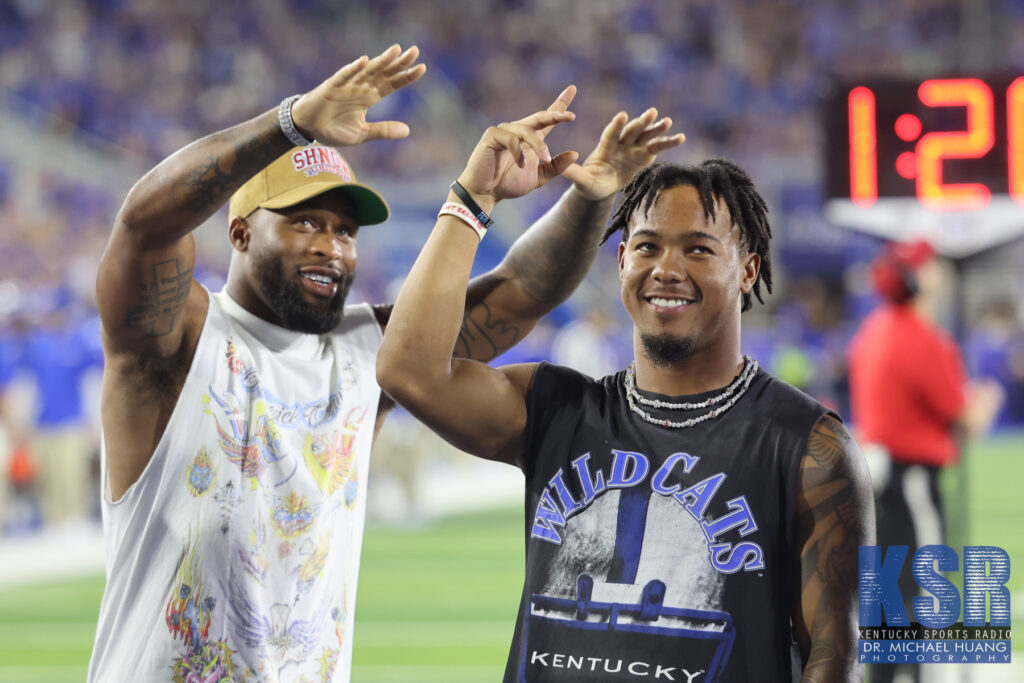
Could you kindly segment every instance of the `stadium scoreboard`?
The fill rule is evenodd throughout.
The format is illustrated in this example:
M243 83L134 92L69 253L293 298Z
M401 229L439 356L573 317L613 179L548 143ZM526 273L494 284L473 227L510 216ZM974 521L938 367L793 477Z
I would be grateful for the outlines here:
M877 79L835 84L825 101L826 215L832 222L893 239L926 238L948 256L964 256L1024 234L1024 75L942 77L919 80Z

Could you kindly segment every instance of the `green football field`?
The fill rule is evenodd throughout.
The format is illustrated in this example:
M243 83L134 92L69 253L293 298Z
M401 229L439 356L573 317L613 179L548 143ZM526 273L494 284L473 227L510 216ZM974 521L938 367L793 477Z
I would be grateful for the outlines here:
M353 680L357 683L476 683L500 680L516 610L522 573L523 546L521 510L509 509L448 518L425 530L405 531L370 525L365 538L357 611ZM0 590L0 682L35 683L61 683L84 680L102 588L102 576ZM1018 526L1024 510L1024 435L996 437L971 449L968 473L969 545L989 544L1005 547L1014 563L1024 556L1024 536ZM1011 591L1017 603L1024 594L1024 572L1018 571L1011 576ZM1024 637L1015 640L1015 660L1024 656ZM1019 622L1022 605L1014 604L1014 626ZM959 574L948 573L950 580L959 585ZM952 477L947 483L952 491L958 487Z

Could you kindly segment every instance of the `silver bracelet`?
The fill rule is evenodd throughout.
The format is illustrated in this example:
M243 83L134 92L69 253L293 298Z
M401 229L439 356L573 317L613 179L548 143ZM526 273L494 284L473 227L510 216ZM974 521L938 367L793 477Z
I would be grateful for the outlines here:
M281 102L278 108L278 119L281 130L294 145L304 147L313 144L314 141L306 138L299 132L293 120L291 111L293 104L301 97L301 93L286 98Z

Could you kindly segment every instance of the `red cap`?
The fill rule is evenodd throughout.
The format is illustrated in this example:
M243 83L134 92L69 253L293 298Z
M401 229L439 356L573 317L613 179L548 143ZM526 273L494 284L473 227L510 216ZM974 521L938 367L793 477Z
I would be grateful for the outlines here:
M871 263L871 275L874 286L885 299L895 303L901 303L910 299L916 292L909 276L919 267L933 258L935 254L933 247L926 241L921 240L909 243L888 243L882 253Z

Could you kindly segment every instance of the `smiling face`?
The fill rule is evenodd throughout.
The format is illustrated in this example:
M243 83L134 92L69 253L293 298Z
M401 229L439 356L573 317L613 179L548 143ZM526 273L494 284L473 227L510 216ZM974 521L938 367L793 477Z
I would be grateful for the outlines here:
M622 299L634 325L635 339L653 364L662 366L676 363L699 353L738 355L742 294L750 292L757 277L761 257L742 248L739 227L733 226L729 211L722 201L716 203L714 220L707 216L696 188L688 184L660 189L657 199L647 214L637 210L632 219L627 241L619 245L619 263Z
M275 210L259 209L244 219L233 219L230 230L231 240L236 250L229 277L229 291L239 304L265 320L292 330L315 334L325 333L335 328L342 318L344 302L353 279L357 261L356 240L358 229L352 200L342 191L335 190L290 207Z

